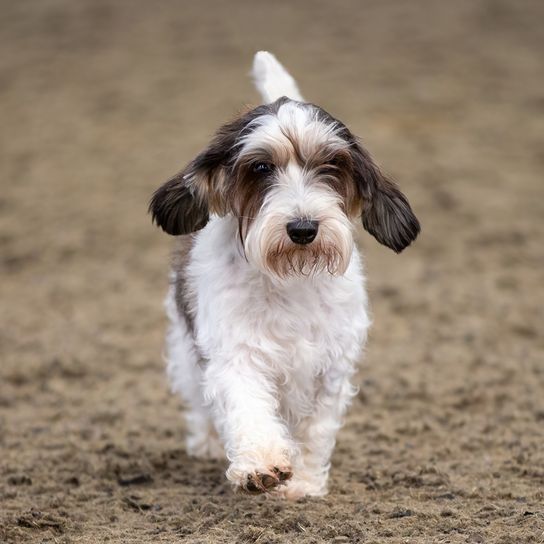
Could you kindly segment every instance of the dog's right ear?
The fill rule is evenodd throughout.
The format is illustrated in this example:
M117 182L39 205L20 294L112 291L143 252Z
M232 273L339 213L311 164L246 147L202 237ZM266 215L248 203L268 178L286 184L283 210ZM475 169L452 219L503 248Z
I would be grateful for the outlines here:
M155 191L149 205L149 211L152 215L153 221L167 233L173 235L189 234L199 230L207 224L209 217L209 211L206 194L200 194L191 171L192 162L187 168L175 175Z
M238 144L244 136L250 133L255 127L253 121L261 115L270 112L270 106L260 105L221 127L217 132L207 148L198 155L186 168L166 182L153 194L149 207L154 222L166 232L173 235L189 234L203 228L208 222L210 213L224 216L229 210L228 199L228 181L240 147Z
M228 169L232 163L235 152L236 141L245 127L244 116L224 125L218 131L207 148L203 151L183 170L174 176L155 191L150 202L149 209L154 222L169 234L174 235L190 234L203 228L208 222L210 212L222 215L226 212L224 203L225 185Z

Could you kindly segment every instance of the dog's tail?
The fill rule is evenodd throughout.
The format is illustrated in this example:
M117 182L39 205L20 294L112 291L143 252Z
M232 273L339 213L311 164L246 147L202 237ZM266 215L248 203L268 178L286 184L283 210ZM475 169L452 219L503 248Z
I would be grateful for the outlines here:
M271 103L283 96L299 101L304 101L294 79L271 53L264 51L260 51L255 54L252 73L255 84L263 99L264 103Z

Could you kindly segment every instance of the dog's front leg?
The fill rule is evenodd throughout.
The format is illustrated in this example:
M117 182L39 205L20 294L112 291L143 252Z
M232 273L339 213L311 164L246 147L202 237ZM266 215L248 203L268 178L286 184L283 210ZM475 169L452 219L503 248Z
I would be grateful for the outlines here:
M296 499L307 495L314 496L321 496L327 493L327 484L330 465L330 460L334 447L337 433L342 424L342 419L346 409L356 389L350 383L351 370L334 370L324 376L315 401L314 413L306 419L302 420L296 430L295 435L300 447L300 453L294 467L294 477L282 492L287 498Z
M230 463L226 476L239 489L256 493L269 491L291 478L292 473L291 462L296 450L285 425L278 414L278 404L276 400L274 379L270 374L269 369L254 353L243 348L227 359L223 358L210 361L205 376L206 395L211 401L216 425L223 439L226 453Z

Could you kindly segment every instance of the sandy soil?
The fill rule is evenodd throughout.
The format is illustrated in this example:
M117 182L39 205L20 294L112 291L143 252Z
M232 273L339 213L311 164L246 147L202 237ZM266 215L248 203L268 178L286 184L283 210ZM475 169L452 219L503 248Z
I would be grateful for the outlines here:
M0 186L0 543L44 542L341 543L544 543L544 245L544 69L542 61L544 4L540 1L436 1L250 2L42 1L4 2L1 6L0 93ZM224 480L222 464L189 460L184 453L180 402L168 392L161 355L165 319L161 307L171 241L151 225L145 209L151 190L190 159L220 123L257 98L246 76L254 50L271 48L298 77L307 97L331 110L361 136L382 165L399 180L421 218L424 231L417 244L398 257L362 233L375 323L360 378L361 390L341 433L333 462L331 493L326 499L290 504L233 494Z

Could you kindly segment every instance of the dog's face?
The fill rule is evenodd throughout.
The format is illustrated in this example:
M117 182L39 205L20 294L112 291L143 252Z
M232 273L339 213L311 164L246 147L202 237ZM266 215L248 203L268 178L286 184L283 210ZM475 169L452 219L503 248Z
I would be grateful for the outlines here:
M219 215L233 214L238 220L240 240L249 261L270 275L281 278L325 272L335 275L343 275L349 263L353 244L352 228L353 220L361 216L364 228L381 243L399 253L415 239L419 231L419 224L405 197L396 186L381 173L368 154L343 124L315 105L282 98L273 103L257 107L219 129L209 146L182 171L169 180L154 193L150 206L154 221L169 234L177 235L193 233L205 226L211 213Z

